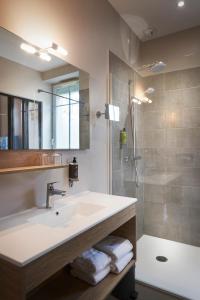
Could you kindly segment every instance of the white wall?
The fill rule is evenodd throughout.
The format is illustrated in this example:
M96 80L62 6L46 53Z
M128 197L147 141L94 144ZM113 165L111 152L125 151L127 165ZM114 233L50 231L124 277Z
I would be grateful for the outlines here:
M90 150L76 152L78 157L79 165L80 180L70 192L75 192L88 189L103 192L108 192L109 183L108 178L108 125L107 121L103 118L97 120L95 116L97 110L103 110L105 102L107 102L108 70L109 49L119 56L128 63L134 64L138 57L139 43L128 27L106 0L24 0L8 0L0 2L0 25L35 44L40 45L49 40L54 41L66 48L69 52L67 59L69 62L90 73L91 129L91 146ZM67 170L61 171L55 171L22 175L8 175L1 177L0 184L1 195L0 198L0 214L4 215L31 205L36 198L39 201L45 199L46 183L52 180L60 180L63 187L67 188ZM74 153L70 152L65 152L65 159L71 159Z

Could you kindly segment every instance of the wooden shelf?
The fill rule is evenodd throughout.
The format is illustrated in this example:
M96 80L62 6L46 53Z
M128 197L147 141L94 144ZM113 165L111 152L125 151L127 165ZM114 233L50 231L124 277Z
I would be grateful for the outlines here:
M34 171L38 171L54 169L65 168L69 166L66 164L60 164L56 165L54 164L52 165L47 165L29 166L20 167L8 168L4 168L0 169L0 175L6 174L19 173L30 172Z
M95 286L91 286L80 280L71 276L68 271L64 270L55 278L49 281L49 283L40 288L36 293L28 297L28 300L94 300L92 299L98 300L102 300L106 298L117 285L135 263L133 259L122 272L118 275L110 273L105 279Z

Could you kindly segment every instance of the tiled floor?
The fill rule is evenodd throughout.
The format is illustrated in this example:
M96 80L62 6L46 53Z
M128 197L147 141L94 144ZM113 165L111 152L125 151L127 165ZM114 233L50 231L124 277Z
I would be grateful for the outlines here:
M136 284L136 289L138 293L138 297L137 300L180 300L180 298L177 298L170 295L166 294L154 289L140 284ZM106 300L119 300L114 297L113 296L109 296Z
M152 288L138 284L136 284L136 289L138 293L138 297L137 300L177 300L179 299L175 297L161 292Z

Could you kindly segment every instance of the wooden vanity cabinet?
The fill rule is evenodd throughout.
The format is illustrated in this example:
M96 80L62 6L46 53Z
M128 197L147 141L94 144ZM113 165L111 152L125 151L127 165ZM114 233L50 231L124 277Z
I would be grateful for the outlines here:
M136 218L135 205L133 204L121 211L100 223L40 257L32 262L22 267L17 266L0 258L0 299L5 300L86 300L103 300L113 289L133 266L136 258ZM84 251L88 249L111 233L129 239L134 246L134 251L135 257L124 270L120 275L110 274L101 282L97 286L93 287L70 276L66 268L69 263Z

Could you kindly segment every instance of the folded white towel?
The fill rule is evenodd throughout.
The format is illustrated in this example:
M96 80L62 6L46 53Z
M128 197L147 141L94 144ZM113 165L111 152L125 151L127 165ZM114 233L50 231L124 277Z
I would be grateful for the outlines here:
M121 259L117 260L116 261L111 263L111 271L116 274L118 274L126 267L133 257L134 256L133 252L129 252L128 254L124 255Z
M92 285L96 285L97 284L101 281L109 274L110 270L110 266L106 267L106 268L99 272L93 273L93 274L85 272L81 270L73 269L71 271L71 275L80 279Z
M111 259L108 255L93 248L90 249L84 252L78 257L77 257L71 265L74 269L78 269L89 273L95 273L99 272L104 269L110 264L111 260Z
M109 255L112 259L113 260L117 260L123 257L123 256L133 250L133 246L129 240L119 237L110 235L103 240L97 244L95 246L96 249L105 253Z

